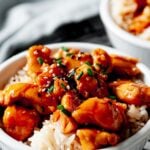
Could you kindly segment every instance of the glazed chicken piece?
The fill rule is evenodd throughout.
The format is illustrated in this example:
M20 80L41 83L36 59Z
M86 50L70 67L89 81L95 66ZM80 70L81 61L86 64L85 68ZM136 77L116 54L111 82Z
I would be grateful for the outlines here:
M49 87L53 81L54 76L55 77L59 77L57 76L62 77L63 77L65 73L64 69L56 64L48 65L46 64L41 67L42 71L42 73L40 73L37 77L37 83L40 87L45 88Z
M68 70L70 70L78 67L82 64L81 63L79 60L73 59L70 57L66 57L65 60L64 64L66 65Z
M98 87L98 83L97 79L94 78L94 72L91 66L87 65L88 64L84 64L82 65L78 68L76 69L75 74L75 80L77 84L77 88L80 94L81 93L85 98L89 97L89 94L93 95L91 94L94 93Z
M136 11L134 15L136 16L140 14L140 12L141 14L143 10L148 3L148 0L134 0L137 5L137 7Z
M79 140L81 144L82 150L95 150L105 146L111 146L115 145L120 141L120 137L116 134L112 133L109 133L107 132L94 129L78 129L76 134L79 139Z
M84 52L85 53L79 52L78 53L71 55L73 56L65 57L65 62L64 62L68 69L69 70L80 67L82 64L87 63L91 64L92 66L93 60L92 56L88 53Z
M59 78L55 78L54 81L54 86L53 91L52 91L55 97L57 97L57 99L61 100L61 98L70 87L69 86L67 80L66 80Z
M72 116L76 121L77 123L82 125L93 124L98 126L107 130L115 131L119 130L124 122L125 110L127 109L122 110L122 111L118 108L116 104L109 99L106 98L102 99L95 97L94 98L90 98L86 100L81 104L77 108L72 114Z
M128 104L141 105L146 105L150 106L150 87L147 86L143 84L139 83L135 83L131 81L123 81L117 80L119 81L115 81L111 83L110 82L110 86L113 90L113 91L119 100L124 102Z
M111 55L112 63L112 69L115 74L122 75L132 76L136 76L140 74L141 74L141 72L137 66L136 66L138 62L138 60L134 58L125 57L116 55Z
M92 64L93 60L91 55L90 54L85 52L83 53L81 52L77 49L69 48L65 47L61 47L63 48L60 48L56 54L54 54L54 57L57 59L62 58L63 60L64 65L65 65L69 72L69 70L70 70L78 67L85 62L90 62L88 63Z
M111 58L106 51L105 51L101 49L96 49L92 52L93 60L94 60L93 64L96 70L99 71L100 71L106 74L111 72L112 69Z
M77 89L81 95L85 98L87 98L91 96L103 97L108 96L108 91L107 86L103 78L99 77L101 76L97 77L95 74L95 72L92 67L93 66L90 66L86 64L82 64L79 68L76 69L75 74L75 80L77 85Z
M61 103L64 107L64 108L70 112L74 111L80 104L81 103L81 99L80 101L79 99L76 94L76 93L72 91L68 91L68 93L67 91L63 97L62 96Z
M52 118L53 122L59 122L59 123L62 133L67 134L71 133L76 131L77 127L77 124L72 117L69 116L60 110L56 110L53 114Z
M55 95L51 95L48 93L40 92L38 86L33 84L23 83L17 83L10 85L5 88L1 93L0 91L0 105L3 106L7 106L16 103L16 102L26 106L32 106L36 108L38 112L45 114L49 114L55 110L56 110L57 102L55 97L53 96Z
M72 58L72 56L76 56L80 51L79 49L64 47L62 47L58 49L59 50L53 53L53 57L56 59L70 57Z
M11 136L17 140L22 141L26 140L29 136L31 136L33 132L35 127L37 127L38 124L40 120L38 113L34 110L33 109L29 109L19 106L11 105L13 106L9 106L5 109L3 117L3 126L5 131Z
M146 0L136 0L138 5L137 11L135 13L136 16L135 17L130 24L128 29L129 31L130 32L136 35L137 35L143 32L145 28L148 28L146 27L150 26L150 6L148 6Z
M109 93L108 91L107 76L104 75L100 73L98 74L97 74L95 78L97 79L98 83L98 87L95 91L92 96L95 97L101 98L106 97L108 97Z
M29 48L27 55L27 63L29 76L30 74L33 78L34 79L37 74L41 73L41 65L42 67L43 63L50 64L52 63L51 52L52 51L48 48L42 45L35 45L37 46L33 46Z

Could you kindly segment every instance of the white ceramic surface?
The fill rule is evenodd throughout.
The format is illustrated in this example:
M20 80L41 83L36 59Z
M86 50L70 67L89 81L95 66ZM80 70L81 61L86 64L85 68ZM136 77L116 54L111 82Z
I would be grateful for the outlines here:
M123 142L114 147L102 149L105 150L141 150L144 146L145 143L149 137L150 133L150 121L148 121L144 127L138 132L134 135ZM16 71L22 67L23 67L26 62L26 52L23 52L19 54L15 56L14 56L2 64L0 66L0 89L2 89L2 88L9 78L16 73ZM58 43L60 44L56 44L46 45L49 47L53 49L54 48L59 48L63 46L67 47L71 47L78 48L84 51L89 51L95 48L101 48L105 50L110 53L113 53L126 56L126 54L124 54L115 49L108 47L96 44L82 43ZM15 140L8 135L1 129L0 130L0 149L5 150L31 150L31 148L22 143ZM143 78L144 82L148 85L150 85L150 70L144 65L140 63L138 65L139 69L140 68L144 75Z
M145 64L149 67L150 67L150 42L139 38L125 31L118 26L113 20L110 14L110 3L109 5L110 0L103 0L102 2L101 0L100 9L99 7L100 16L106 30L108 36L112 45L120 51L122 51L125 53L138 58Z

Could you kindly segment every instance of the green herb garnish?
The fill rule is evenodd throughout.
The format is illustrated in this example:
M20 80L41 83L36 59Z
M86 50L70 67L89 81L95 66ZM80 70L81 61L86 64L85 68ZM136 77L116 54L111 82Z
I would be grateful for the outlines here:
M110 99L116 99L116 96L112 95L108 96Z
M66 89L66 86L62 83L61 82L61 87L64 89Z
M84 63L88 65L91 66L91 63L87 61L87 62Z
M62 58L62 57L54 59L56 60L56 62L63 59Z
M57 106L57 109L61 110L65 115L70 116L72 114L67 110L65 109L63 105L61 105L61 104Z
M69 49L66 47L61 47L62 50L67 52Z
M81 76L82 78L83 73L82 71L77 78L77 80L80 80Z
M89 68L88 67L87 72L89 76L93 76L93 72L92 69Z
M57 106L57 110L58 109L62 111L64 109L65 109L63 105L61 105L61 104Z
M59 59L55 59L57 63L59 66L63 66L62 63L62 58L57 58Z
M54 85L51 85L47 90L48 94L49 93L53 92L54 88Z
M73 55L73 53L67 53L66 56L72 57Z
M38 57L37 60L40 65L41 65L45 62L44 61L42 57Z

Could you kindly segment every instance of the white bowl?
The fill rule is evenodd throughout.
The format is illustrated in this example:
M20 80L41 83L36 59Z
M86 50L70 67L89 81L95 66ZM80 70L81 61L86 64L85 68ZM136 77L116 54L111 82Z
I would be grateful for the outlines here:
M112 45L120 51L122 51L130 55L138 58L149 67L150 67L150 42L139 38L129 33L118 26L114 21L111 16L110 7L110 0L102 0L100 4L99 10L101 19L103 23L106 30L108 36Z
M150 119L143 128L138 132L131 137L122 142L116 146L108 148L102 149L105 150L141 150L144 146L146 142L149 137L150 133ZM26 52L23 52L19 54L14 56L0 65L0 89L2 89L4 85L11 76L12 76L20 69L25 65L26 61ZM124 54L115 49L108 47L96 44L82 43L60 43L58 44L54 44L46 45L49 47L53 49L54 48L59 48L63 46L68 47L78 48L83 50L84 51L89 51L96 48L101 48L105 50L109 53L113 53L126 56L126 54ZM28 146L27 146L21 142L19 142L14 139L7 134L1 129L0 130L0 148L4 149L15 150L30 150L32 149ZM150 70L144 65L140 63L139 62L138 66L143 73L143 78L144 82L148 85L150 85L150 78L149 73L150 75Z

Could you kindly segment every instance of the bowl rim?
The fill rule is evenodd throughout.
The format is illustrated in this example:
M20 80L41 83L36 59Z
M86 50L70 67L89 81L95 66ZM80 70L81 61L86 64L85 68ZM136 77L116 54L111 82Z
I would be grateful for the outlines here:
M150 42L148 41L135 36L128 32L124 30L120 27L119 28L119 24L118 26L113 19L110 14L110 0L105 0L101 1L101 2L99 6L99 14L102 21L105 27L112 31L115 34L121 39L127 41L125 42L132 43L134 45L139 46L143 48L147 48L147 50L149 49L150 51Z
M52 49L59 48L63 46L68 47L78 48L86 51L86 50L89 51L96 48L101 48L105 50L109 53L115 53L119 55L128 56L128 55L123 53L119 51L118 52L116 48L113 48L99 44L88 43L78 42L67 42L63 43L57 43L45 45ZM123 141L117 145L116 146L100 149L103 150L112 150L125 149L129 150L129 145L134 143L134 144L145 138L149 137L150 134L147 132L150 132L150 120L148 120L144 127L135 134L132 136ZM27 150L27 149L31 150L31 147L30 147L26 145L21 142L19 142L11 137L1 129L0 130L0 138L1 138L0 142L1 142L5 145L9 146L12 148L20 150L20 148L23 150ZM16 55L15 55L4 62L5 63L0 64L0 71L3 67L3 70L5 67L9 67L10 64L16 61L19 61L25 57L26 57L26 51L24 52L22 52ZM150 69L143 64L141 63L138 64L138 65L141 70L146 74L150 74ZM142 138L141 136L142 134Z

